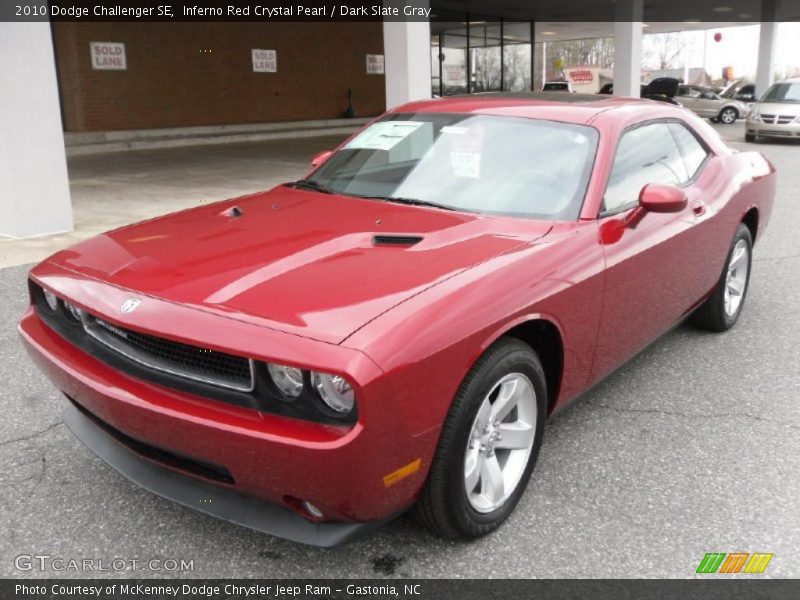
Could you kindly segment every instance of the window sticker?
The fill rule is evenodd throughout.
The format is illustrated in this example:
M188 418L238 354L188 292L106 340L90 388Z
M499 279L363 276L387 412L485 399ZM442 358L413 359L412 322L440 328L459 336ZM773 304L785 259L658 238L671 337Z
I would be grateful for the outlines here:
M446 126L441 129L442 133L446 134L449 148L451 168L455 176L474 179L478 179L480 175L481 151L483 146L484 132L480 124L458 125Z
M481 155L477 152L469 152L453 151L450 153L451 161L451 165L454 175L461 177L477 179L480 175L480 163Z
M443 126L440 131L443 134L453 134L458 135L467 133L470 130L466 127L453 125Z
M375 123L363 132L345 146L346 149L359 149L390 150L417 131L425 123L421 122L403 121L387 121Z

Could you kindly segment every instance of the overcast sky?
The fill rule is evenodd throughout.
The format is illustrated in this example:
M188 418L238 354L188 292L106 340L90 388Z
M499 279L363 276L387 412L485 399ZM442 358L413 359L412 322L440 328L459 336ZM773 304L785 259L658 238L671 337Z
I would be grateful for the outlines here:
M734 77L754 77L756 71L759 39L759 25L749 25L714 29L686 33L689 50L689 67L702 67L705 53L705 66L711 77L720 78L723 67L732 66L734 70ZM784 71L788 68L800 68L800 23L783 23L778 26L778 38L776 64L778 69ZM713 39L715 33L719 33L723 36L719 43Z

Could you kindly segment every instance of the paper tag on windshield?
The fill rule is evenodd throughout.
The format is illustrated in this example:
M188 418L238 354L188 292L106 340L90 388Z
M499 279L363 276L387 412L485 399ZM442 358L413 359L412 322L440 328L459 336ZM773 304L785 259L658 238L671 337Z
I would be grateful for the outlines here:
M425 123L421 122L391 121L375 123L368 128L345 146L348 149L364 149L389 150L418 130Z
M454 176L472 178L478 179L480 175L480 153L474 152L462 152L454 151L450 153L451 159L451 166Z

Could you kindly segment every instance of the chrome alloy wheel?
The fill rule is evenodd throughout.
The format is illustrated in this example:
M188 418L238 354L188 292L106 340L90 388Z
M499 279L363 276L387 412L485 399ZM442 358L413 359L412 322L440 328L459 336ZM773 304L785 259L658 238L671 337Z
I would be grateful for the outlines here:
M510 373L496 382L481 404L471 429L464 462L464 481L468 500L473 509L481 513L489 513L501 507L516 489L525 470L532 451L535 437L537 414L536 392L529 378L520 373Z
M731 124L735 122L737 117L737 114L735 110L731 108L726 108L720 113L719 118L723 124Z
M741 238L735 245L728 264L724 294L724 308L728 317L734 316L739 309L746 289L748 277L749 265L749 250L747 242Z

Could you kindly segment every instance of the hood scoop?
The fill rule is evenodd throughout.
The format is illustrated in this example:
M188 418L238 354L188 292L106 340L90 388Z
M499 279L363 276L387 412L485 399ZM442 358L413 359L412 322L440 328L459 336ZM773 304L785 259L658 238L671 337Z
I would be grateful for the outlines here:
M406 235L375 235L373 238L373 245L378 246L409 247L417 244L424 239L422 236Z
M244 212L241 208L237 206L233 206L225 210L221 213L221 216L234 219L243 216Z

